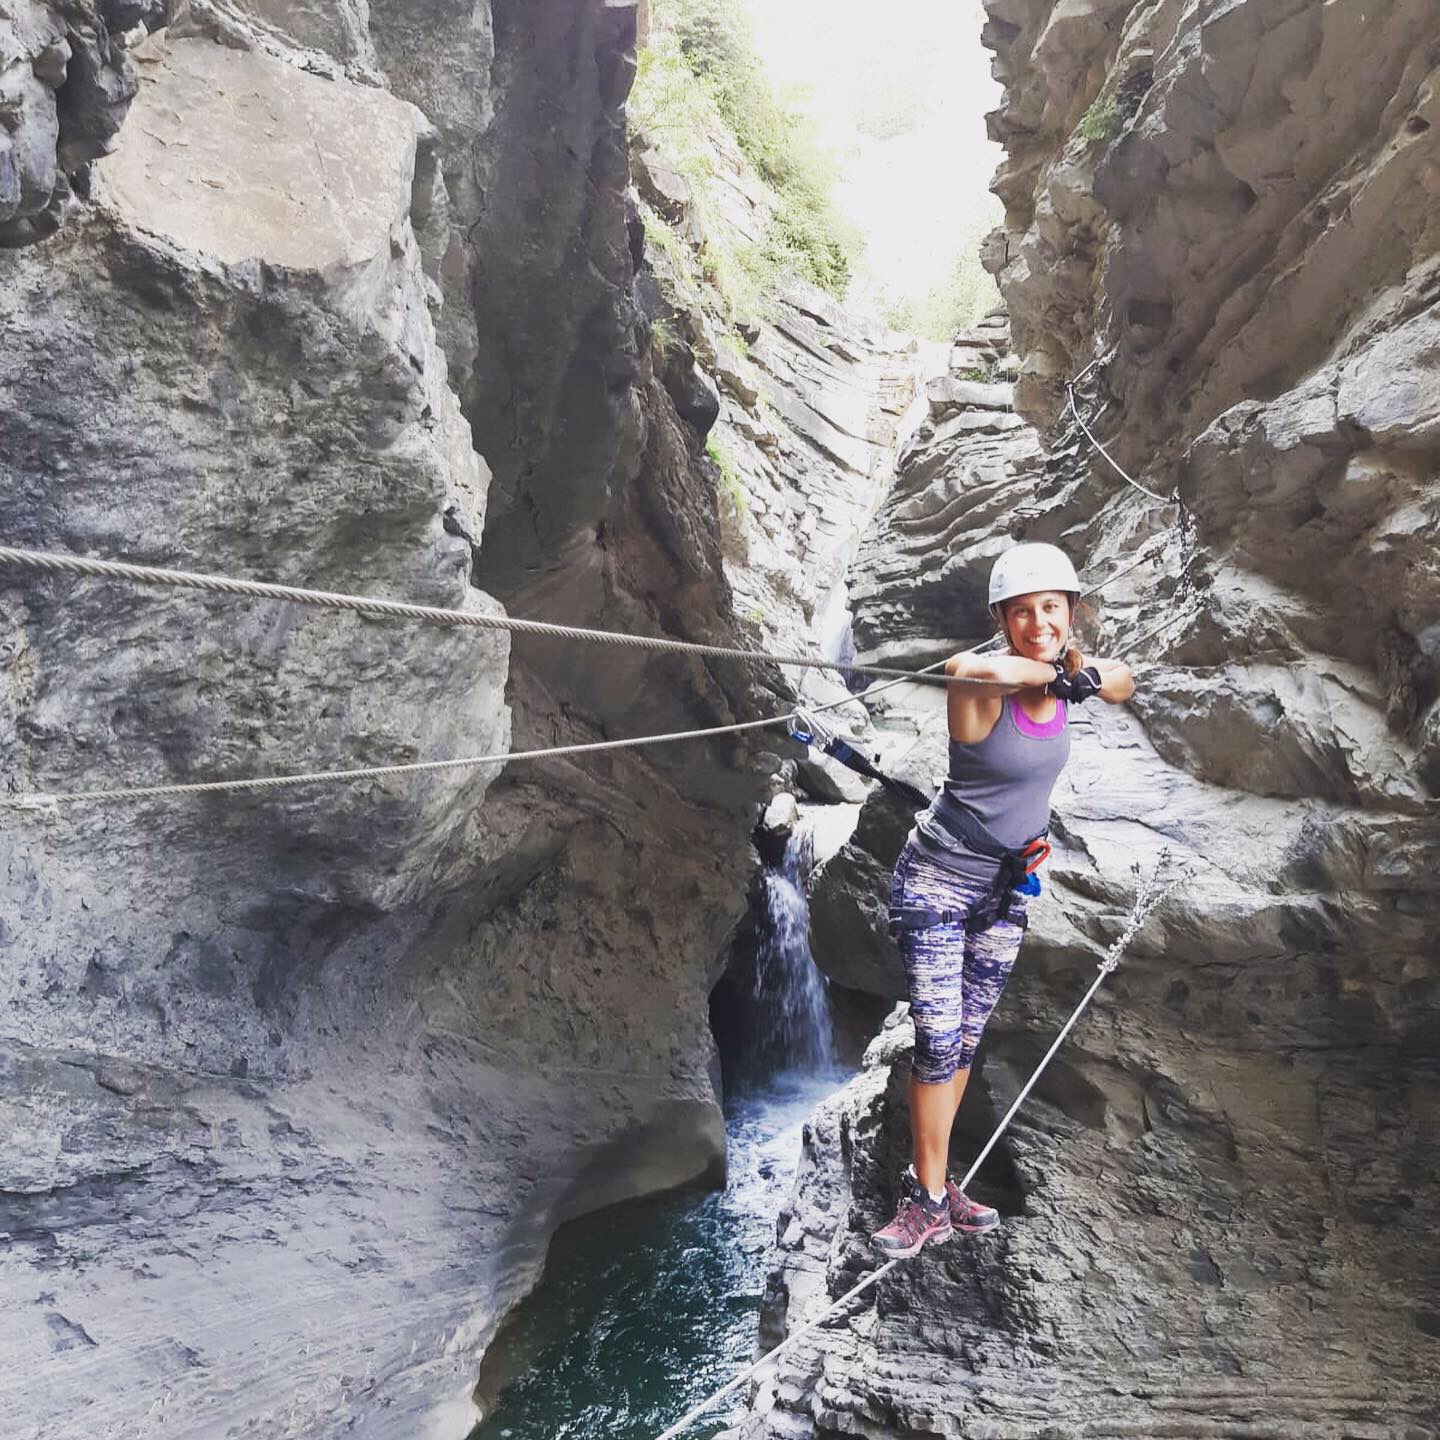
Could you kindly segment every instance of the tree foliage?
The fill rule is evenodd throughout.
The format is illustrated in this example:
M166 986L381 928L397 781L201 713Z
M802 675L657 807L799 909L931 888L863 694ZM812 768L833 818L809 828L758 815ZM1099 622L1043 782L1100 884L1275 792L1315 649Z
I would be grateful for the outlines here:
M982 267L978 254L980 235L972 236L953 262L950 272L920 300L909 299L892 308L886 319L895 329L936 341L949 341L961 330L971 326L1000 303L999 291L993 279Z
M836 170L807 118L781 100L765 72L742 0L657 0L656 21L674 34L685 66L700 83L752 166L776 193L780 205L764 249L763 262L778 272L796 274L840 296L849 285L852 260L859 250L859 235L843 221L830 198Z

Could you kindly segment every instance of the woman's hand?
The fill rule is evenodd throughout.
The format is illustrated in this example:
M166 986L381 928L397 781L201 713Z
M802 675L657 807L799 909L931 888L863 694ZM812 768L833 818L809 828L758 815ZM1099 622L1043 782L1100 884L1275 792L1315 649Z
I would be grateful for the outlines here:
M1124 704L1133 696L1135 684L1131 670L1125 662L1112 659L1100 659L1089 662L1100 674L1101 685L1098 691L1099 698L1111 704Z
M1071 704L1079 704L1100 693L1103 681L1099 671L1092 663L1070 671L1063 660L1057 660L1054 664L1054 676L1048 687L1051 694Z
M1068 655L1054 664L1055 675L1049 686L1051 693L1073 705L1096 696L1112 704L1126 703L1134 693L1134 681L1128 666L1118 660L1086 659L1072 650Z

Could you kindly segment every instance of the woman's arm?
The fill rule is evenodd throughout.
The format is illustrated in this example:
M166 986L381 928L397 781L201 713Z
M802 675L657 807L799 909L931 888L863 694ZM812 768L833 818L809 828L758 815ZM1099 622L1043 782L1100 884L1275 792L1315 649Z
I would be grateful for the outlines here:
M947 704L950 739L962 743L976 743L984 739L993 729L1001 713L1003 695L1047 683L1054 678L1054 667L1012 655L963 653L954 656L945 664L948 677L992 682L984 685L956 684L948 686Z
M1132 673L1123 661L1111 659L1094 659L1087 657L1087 664L1094 666L1101 675L1102 684L1097 696L1111 704L1124 704L1133 696L1135 685Z
M946 674L951 677L992 682L985 686L955 686L950 693L985 695L993 697L1027 688L1043 687L1056 677L1053 665L1012 655L978 655L962 652L946 662Z

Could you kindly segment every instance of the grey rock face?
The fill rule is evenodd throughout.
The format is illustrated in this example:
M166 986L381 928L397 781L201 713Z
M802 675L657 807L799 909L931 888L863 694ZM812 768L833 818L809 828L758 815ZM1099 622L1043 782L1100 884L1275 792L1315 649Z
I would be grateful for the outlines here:
M1129 715L1086 715L1056 801L1056 848L1017 973L991 1027L956 1131L953 1164L965 1168L1090 982L1092 962L1119 931L1133 886L1130 865L1151 866L1163 844L1198 868L1197 878L1163 906L1069 1041L975 1189L1007 1215L999 1235L959 1242L904 1266L844 1325L804 1342L758 1392L746 1437L841 1433L1023 1436L1146 1433L1163 1422L1196 1437L1264 1423L1329 1437L1352 1433L1354 1396L1363 1391L1376 1437L1436 1423L1436 1362L1423 1326L1428 1282L1401 1257L1433 1255L1434 1189L1423 1180L1434 1126L1433 1057L1411 1000L1431 921L1412 881L1437 855L1436 828L1354 809L1312 809L1208 786L1165 764ZM782 1216L764 1338L772 1344L872 1268L867 1235L884 1220L908 1152L907 1047L892 1035L881 1071L869 1071L813 1118L790 1212ZM901 993L884 927L883 888L908 822L890 800L868 802L855 838L815 883L813 952L834 978L885 996ZM1358 858L1376 846L1391 857L1384 878ZM1400 964L1374 963L1379 923Z
M1390 1348L1375 1346L1375 1331L1399 1338L1387 1297L1357 1279L1384 1228L1352 1202L1339 1213L1304 1152L1342 1144L1358 1118L1336 1091L1385 1081L1364 1059L1335 1065L1258 1054L1208 1063L1205 1041L1147 1049L1133 1006L1104 991L1085 1036L1041 1085L1005 1161L984 1172L973 1190L1003 1210L1001 1230L930 1249L880 1282L878 1297L798 1345L759 1385L750 1419L731 1434L737 1440L813 1435L1004 1437L1262 1434L1393 1437L1431 1433L1437 1419L1432 1371L1402 1368L1382 1382L1376 1374ZM807 1128L793 1199L778 1221L777 1265L769 1280L763 1342L818 1314L876 1263L867 1236L893 1212L896 1172L905 1162L910 1025L903 1017L873 1045L861 1075L815 1113ZM1024 1021L994 1036L960 1124L971 1150L1011 1101L1045 1042L1030 1026L1059 1024L1055 993L1022 979L1008 1009ZM1418 1136L1385 1127L1382 1139L1413 1159ZM1265 1106L1226 1104L1241 1089L1269 1093ZM1317 1216L1313 1234L1296 1236L1295 1215L1308 1209ZM1124 1151L1136 1152L1138 1174L1115 1162ZM1245 1153L1266 1155L1263 1169L1246 1164ZM1070 976L1076 995L1087 977Z
M493 771L421 784L289 792L284 798L16 816L4 826L7 1052L3 1286L14 1365L0 1395L5 1430L23 1437L58 1433L84 1407L92 1434L132 1434L159 1413L189 1434L313 1434L384 1403L423 1425L432 1408L464 1408L466 1344L442 1359L458 1327L475 1323L482 1286L505 1223L497 1176L442 1183L458 1152L495 1147L518 1114L477 1049L434 1055L410 952L434 917L433 885L469 871L473 818ZM309 77L271 57L191 38L147 53L134 142L99 166L96 207L46 244L12 253L5 274L5 531L14 540L442 604L496 608L469 580L470 549L445 529L447 511L479 529L487 480L444 374L409 214L418 116L382 91ZM19 586L6 577L3 770L19 788L60 790L505 750L504 640L62 582ZM266 136L278 99L305 108L321 153ZM449 1298L397 1325L413 1283ZM403 1235L418 1220L434 1244L402 1262Z
M962 333L952 353L950 372L928 385L928 413L901 454L897 474L862 544L850 577L857 647L862 658L889 665L928 664L953 652L959 640L978 641L993 631L986 601L986 577L991 560L1010 542L1010 532L1041 476L1044 458L1036 434L1011 411L1011 387L961 377L994 373L1008 353L1008 333L1003 329Z
M759 1392L746 1436L1363 1435L1395 1439L1440 1427L1440 1356L1432 1336L1440 974L1436 961L1433 625L1440 601L1430 544L1436 483L1427 448L1440 389L1433 359L1433 169L1433 6L1396 4L1372 25L1355 5L1136 6L989 0L987 32L1007 94L991 124L1010 152L998 182L1008 225L990 246L1024 360L1013 394L1018 415L1042 427L1046 456L1024 494L945 511L919 477L957 462L925 444L866 554L865 647L931 655L982 630L915 619L937 586L910 573L961 571L947 591L973 619L989 558L1011 538L1056 540L1084 562L1087 580L1133 564L1084 626L1081 644L1130 659L1140 684L1128 713L1086 706L1055 807L1056 852L1015 979L993 1022L953 1155L962 1169L1090 980L1089 964L1120 931L1136 877L1165 847L1196 872L1144 931L1009 1137L987 1192L1009 1214L999 1235L903 1266L847 1324L821 1334ZM863 1240L891 1204L908 1128L898 1054L815 1120L793 1214L783 1224L768 1332L775 1337L871 1265ZM816 960L880 995L896 994L880 899L905 821L872 797L854 841L816 882ZM1138 481L1185 508L1159 508L1125 485L1077 434L1061 382L1106 355L1079 390L1080 411ZM888 718L924 729L924 697L905 697Z
M90 161L109 152L136 87L135 74L123 48L163 19L162 7L97 6L80 1L62 6L19 0L0 15L0 247L30 244L58 230L76 173Z
M1086 708L1056 801L1056 850L1016 976L992 1025L952 1157L963 1168L1091 978L1086 964L1119 932L1136 877L1166 846L1196 873L1159 912L1057 1061L978 1192L1009 1213L1000 1234L904 1266L842 1327L823 1332L759 1390L746 1435L1411 1436L1440 1428L1440 1358L1432 1335L1435 1193L1427 1143L1440 1109L1436 951L1433 624L1440 602L1430 545L1436 483L1426 447L1440 390L1430 342L1436 245L1422 170L1432 173L1430 6L1394 6L1372 27L1350 6L1083 6L991 0L987 34L1008 93L992 124L1010 152L999 180L1008 226L990 246L1023 355L1016 410L1046 431L1027 493L946 509L931 478L963 463L923 438L863 559L867 589L856 627L868 651L927 655L985 632L979 599L989 558L1013 537L1066 543L1091 581L1139 561L1084 624L1080 645L1130 658L1140 682L1130 713ZM909 1124L897 1052L816 1118L772 1279L772 1339L873 1264L864 1239L891 1206ZM852 842L815 882L815 958L850 984L896 996L894 957L883 931L883 887L907 822L891 801L873 796ZM1061 381L1108 355L1080 388L1081 411L1142 485L1185 501L1179 516L1130 491L1075 431ZM909 778L940 763L921 697L902 696L885 723L920 730ZM925 611L936 592L952 598L950 632ZM1345 85L1344 105L1318 101L1330 84Z
M745 746L718 742L669 752L252 799L10 816L0 833L0 935L7 1016L0 1079L0 1298L8 1344L0 1430L30 1440L59 1433L322 1436L356 1425L397 1440L466 1434L480 1355L501 1315L534 1278L553 1226L585 1209L716 1171L723 1147L705 999L743 900L764 780ZM651 362L634 299L623 138L634 9L598 3L441 7L204 7L132 49L140 86L129 119L62 232L0 260L1 511L7 540L421 601L735 643L712 481ZM470 755L748 719L781 678L620 651L578 652L271 606L0 576L0 766L16 790L57 790Z

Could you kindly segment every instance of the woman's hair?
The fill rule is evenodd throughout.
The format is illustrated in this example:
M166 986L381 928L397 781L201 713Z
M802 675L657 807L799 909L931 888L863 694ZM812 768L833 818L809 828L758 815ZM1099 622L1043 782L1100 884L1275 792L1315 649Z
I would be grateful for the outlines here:
M1071 637L1064 659L1066 674L1074 676L1087 663L1084 656L1074 642L1074 633L1078 624L1094 618L1095 611L1082 597L1072 597L1070 619ZM999 633L1004 638L1011 653L1017 653L1010 640L1007 615L1008 600L999 603L1002 618L999 624Z

